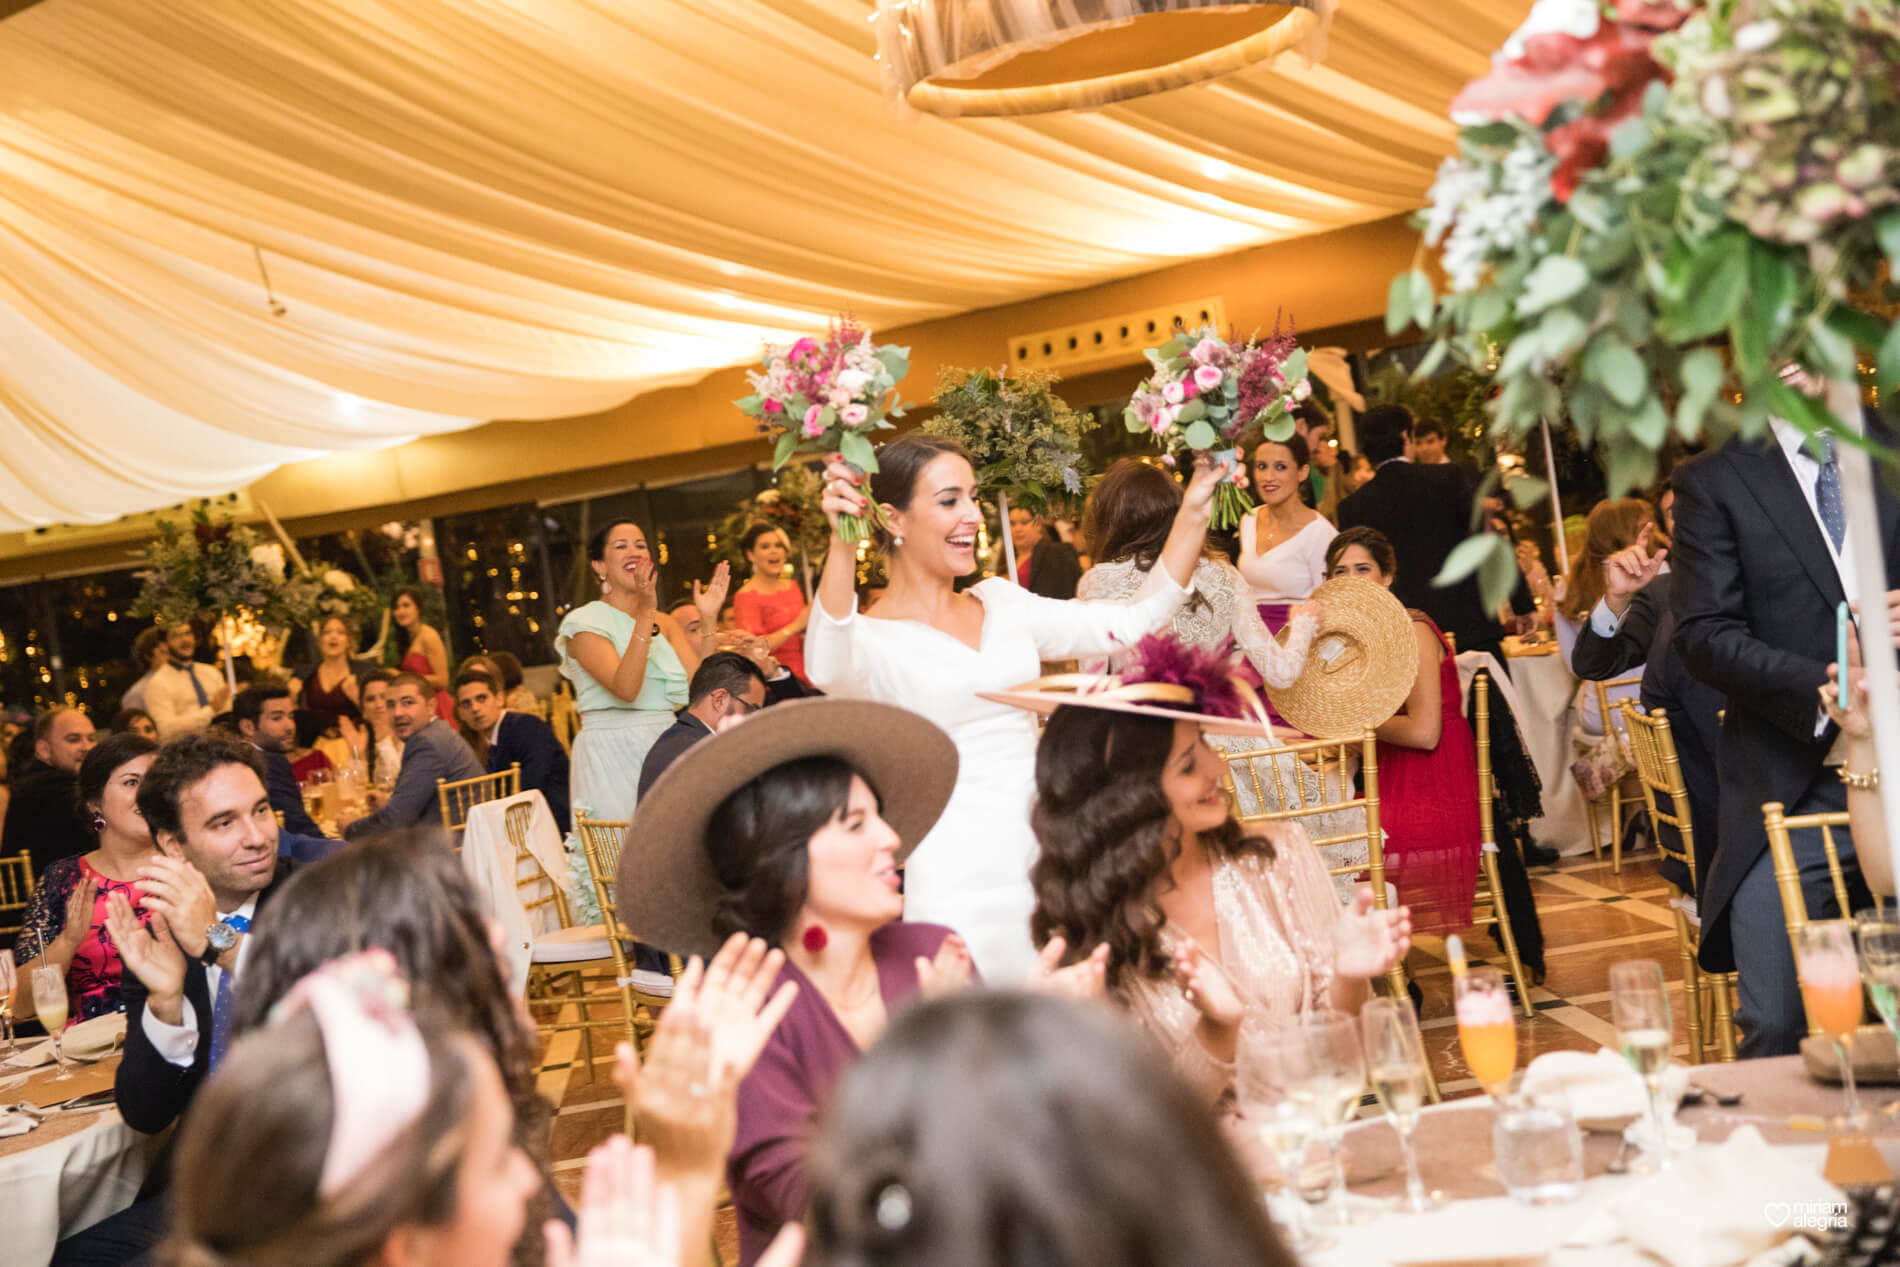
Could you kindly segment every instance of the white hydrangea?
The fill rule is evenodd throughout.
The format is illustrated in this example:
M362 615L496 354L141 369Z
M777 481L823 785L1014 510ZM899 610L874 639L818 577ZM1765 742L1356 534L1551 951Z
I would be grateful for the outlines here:
M1467 167L1480 178L1472 184L1465 173L1452 174L1453 190L1459 199L1447 221L1452 226L1444 242L1442 263L1454 292L1465 292L1477 288L1490 261L1515 252L1528 238L1551 194L1550 178L1556 164L1548 152L1522 145L1509 152L1495 170L1495 182L1483 168ZM1435 185L1432 213L1439 211ZM1441 167L1440 182L1446 181L1447 172Z
M350 594L356 589L356 581L349 573L336 569L328 569L323 575L323 583L331 591L341 594Z
M286 563L283 547L278 543L255 545L250 552L250 558L253 565L265 571L275 579L280 581L284 579Z

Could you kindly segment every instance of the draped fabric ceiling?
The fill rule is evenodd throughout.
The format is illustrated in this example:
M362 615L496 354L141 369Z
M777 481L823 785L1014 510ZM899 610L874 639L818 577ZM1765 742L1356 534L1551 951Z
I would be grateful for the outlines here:
M1445 104L1523 15L1525 0L1344 0L1322 65L1260 67L1230 78L1093 112L992 120L898 119L883 102L867 0L74 0L48 0L0 24L0 529L99 521L245 485L280 464L327 451L388 445L497 418L538 419L588 413L756 356L761 340L810 331L844 308L884 328L1137 274L1169 263L1381 218L1417 205L1452 137Z

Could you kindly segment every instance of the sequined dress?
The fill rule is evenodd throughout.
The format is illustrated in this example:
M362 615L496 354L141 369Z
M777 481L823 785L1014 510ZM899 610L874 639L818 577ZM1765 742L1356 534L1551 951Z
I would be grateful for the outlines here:
M1255 828L1274 845L1272 858L1254 852L1213 864L1214 912L1219 931L1218 963L1244 1003L1244 1028L1272 1030L1290 1025L1306 1010L1326 1006L1334 974L1336 926L1341 914L1324 864L1297 823L1267 823ZM1115 991L1121 1004L1171 1054L1177 1071L1211 1103L1222 1101L1233 1086L1234 1064L1213 1058L1195 1034L1201 1016L1174 975L1126 978ZM1162 947L1171 950L1181 936L1170 924L1161 930Z

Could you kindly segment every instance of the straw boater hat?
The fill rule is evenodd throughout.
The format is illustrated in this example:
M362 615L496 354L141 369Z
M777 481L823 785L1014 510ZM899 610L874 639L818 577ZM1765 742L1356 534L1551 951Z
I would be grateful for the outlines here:
M711 864L705 839L712 816L727 797L775 767L808 757L835 757L855 769L881 798L881 815L901 838L896 860L901 864L937 821L954 788L959 762L956 745L940 727L908 709L869 701L825 698L783 702L689 747L638 801L620 856L616 892L621 921L647 943L681 955L712 956L723 940L714 932L713 915L723 888Z
M1288 688L1268 688L1268 698L1290 726L1318 738L1353 738L1391 718L1409 694L1418 673L1418 648L1410 616L1403 605L1383 586L1359 577L1342 577L1322 583L1309 597L1324 610L1303 671Z
M1230 639L1211 652L1180 641L1170 634L1147 635L1131 649L1119 675L1077 673L1050 675L1008 690L978 693L980 697L1045 715L1065 706L1078 706L1199 724L1206 733L1271 738L1272 730L1255 688L1258 680L1245 663L1234 656Z

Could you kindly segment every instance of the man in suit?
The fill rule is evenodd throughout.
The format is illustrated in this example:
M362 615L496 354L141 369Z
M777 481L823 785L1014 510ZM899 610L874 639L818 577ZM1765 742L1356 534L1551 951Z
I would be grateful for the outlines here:
M1878 530L1885 555L1887 594L1860 594L1853 572L1831 442L1804 447L1801 432L1777 418L1768 437L1734 440L1681 466L1674 474L1677 528L1672 601L1676 622L1675 645L1690 672L1728 697L1716 755L1720 781L1718 847L1699 904L1702 923L1701 962L1709 971L1737 970L1744 1058L1794 1052L1807 1028L1760 808L1764 802L1781 802L1790 815L1842 810L1845 791L1829 758L1837 733L1820 709L1817 692L1835 655L1836 606L1843 599L1894 604L1900 579L1900 509L1883 488L1877 496ZM1816 919L1847 915L1868 897L1847 832L1835 832L1849 886L1849 910L1837 909L1818 832L1801 832L1792 839L1810 914Z
M1666 860L1659 869L1665 878L1690 893L1701 894L1719 839L1716 755L1722 695L1689 672L1674 641L1675 619L1672 609L1674 575L1667 569L1668 550L1653 545L1653 530L1647 527L1637 542L1604 563L1605 594L1579 631L1571 659L1576 674L1585 680L1608 681L1642 667L1641 706L1647 711L1666 710L1691 810L1694 839L1693 874ZM1673 538L1676 531L1674 490L1665 483L1656 500L1664 531Z
M420 675L404 672L395 676L388 689L387 708L392 731L403 743L401 767L395 785L385 798L373 788L370 793L372 803L383 802L374 812L347 823L343 828L345 839L356 840L380 831L408 827L438 819L439 812L438 781L454 782L483 776L484 770L465 740L434 712L435 687Z
M481 668L468 668L457 675L455 682L458 712L468 729L487 738L487 774L499 773L518 763L522 790L540 790L564 836L570 829L569 788L569 758L548 724L534 715L506 710L499 682Z
M264 763L267 789L273 810L282 815L284 829L303 837L325 838L325 834L309 816L287 754L297 735L289 689L279 686L251 686L238 693L233 703L232 716L236 732L259 751Z
M767 699L767 684L764 674L751 658L736 652L720 652L706 658L696 670L689 686L689 704L676 714L676 723L658 738L646 756L639 778L638 793L641 797L675 760L694 744L714 733L727 718L742 718L765 706Z
M1356 424L1361 447L1376 470L1372 479L1338 504L1338 527L1367 526L1378 530L1391 542L1397 557L1397 574L1390 589L1405 606L1423 611L1456 640L1457 651L1489 651L1502 661L1500 626L1486 611L1474 576L1442 589L1432 584L1451 551L1470 534L1471 504L1463 477L1455 466L1418 464L1411 461L1413 418L1403 406L1383 405L1369 410Z
M0 846L7 856L29 851L35 881L53 861L90 852L97 842L81 816L77 800L77 776L80 764L96 742L95 726L79 709L60 707L40 713L33 723L33 764L14 773L11 794L0 831Z

